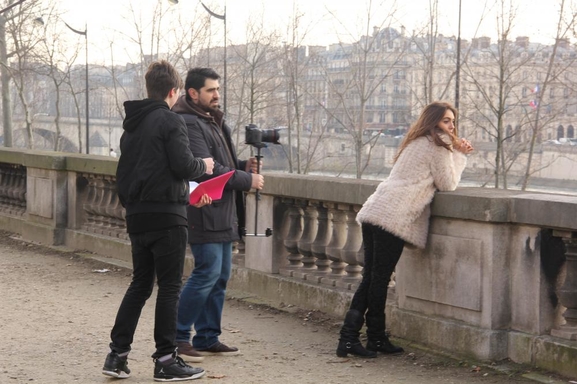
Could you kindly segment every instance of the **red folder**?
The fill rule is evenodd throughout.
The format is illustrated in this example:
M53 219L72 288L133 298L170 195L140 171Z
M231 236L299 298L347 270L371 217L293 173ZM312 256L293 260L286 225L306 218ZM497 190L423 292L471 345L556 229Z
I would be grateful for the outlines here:
M227 182L235 171L229 171L229 172L202 182L190 193L190 198L189 203L192 205L198 203L204 194L208 194L213 200L217 200L221 199L224 187Z

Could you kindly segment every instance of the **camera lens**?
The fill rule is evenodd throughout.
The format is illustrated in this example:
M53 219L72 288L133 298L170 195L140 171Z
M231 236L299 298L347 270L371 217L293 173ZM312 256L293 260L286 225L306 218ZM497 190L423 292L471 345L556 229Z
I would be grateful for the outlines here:
M274 143L278 143L278 142L280 138L280 134L278 129L269 129L267 130L262 130L262 135L261 139L263 142Z

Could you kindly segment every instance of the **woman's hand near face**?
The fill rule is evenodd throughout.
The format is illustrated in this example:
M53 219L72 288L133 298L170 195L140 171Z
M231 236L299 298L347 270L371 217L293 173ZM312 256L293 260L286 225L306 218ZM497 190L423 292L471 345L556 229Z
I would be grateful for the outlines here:
M471 153L474 149L471 143L467 139L463 138L461 138L461 139L456 142L458 143L455 143L454 148L458 151L462 153L467 154Z
M198 203L192 205L196 208L200 208L206 205L208 205L212 203L212 199L206 194L204 194L201 198Z

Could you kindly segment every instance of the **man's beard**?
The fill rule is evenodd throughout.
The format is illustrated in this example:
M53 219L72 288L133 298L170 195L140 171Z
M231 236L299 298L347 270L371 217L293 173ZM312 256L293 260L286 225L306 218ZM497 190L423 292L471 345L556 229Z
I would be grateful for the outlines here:
M198 105L203 111L211 113L220 110L220 104L218 104L215 106L214 107L209 104L209 105L202 104L198 104Z

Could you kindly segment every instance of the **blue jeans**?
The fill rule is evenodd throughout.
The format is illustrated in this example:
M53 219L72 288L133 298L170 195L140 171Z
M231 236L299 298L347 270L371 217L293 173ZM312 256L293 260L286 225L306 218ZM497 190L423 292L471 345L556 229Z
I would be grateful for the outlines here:
M110 350L121 353L130 351L138 321L145 303L152 293L156 276L158 288L155 311L154 337L156 345L156 351L151 357L158 358L173 353L176 349L176 328L177 308L182 277L187 240L187 227L179 226L157 231L130 234L132 249L133 277L118 311L114 326L111 332Z
M191 342L191 328L194 324L196 333L191 343L196 349L206 349L218 342L218 338L221 333L221 320L227 283L231 275L232 252L232 242L218 243L191 244L191 250L194 257L194 269L181 291L178 310L177 333L176 338L177 342Z

